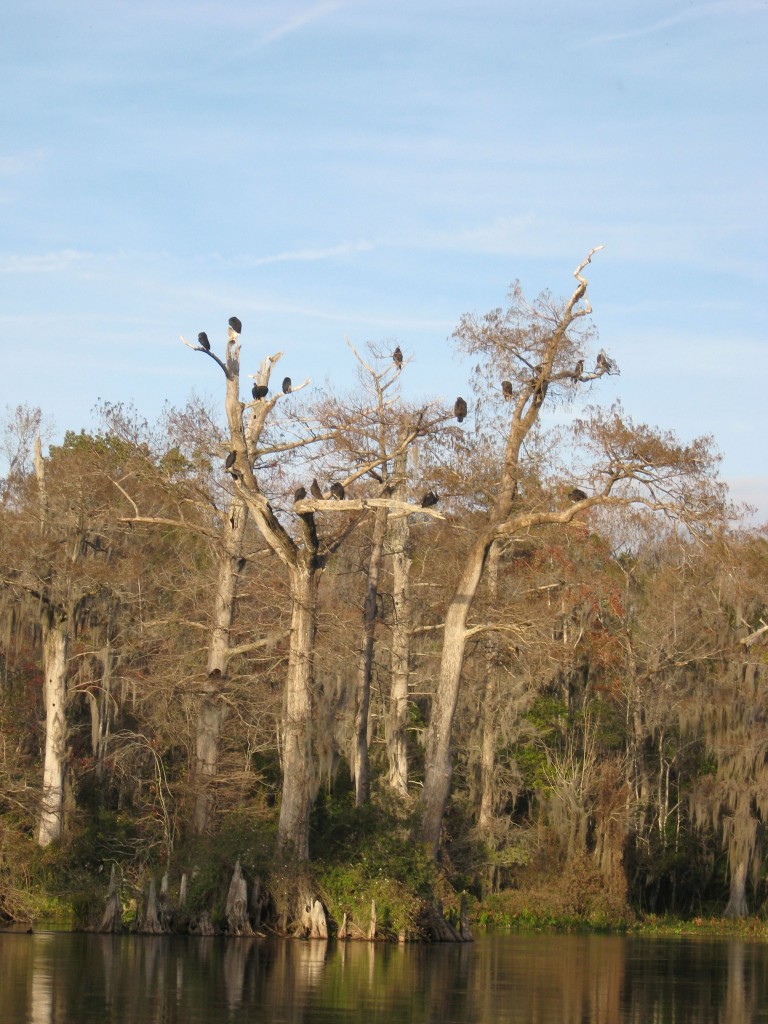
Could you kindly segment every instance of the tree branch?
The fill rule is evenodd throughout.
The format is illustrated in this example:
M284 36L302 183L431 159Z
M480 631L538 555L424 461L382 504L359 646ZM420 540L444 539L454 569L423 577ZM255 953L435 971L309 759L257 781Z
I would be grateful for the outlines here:
M213 352L198 345L194 345L187 341L184 337L180 335L180 339L184 345L191 349L193 351L199 351L212 358L220 367L228 379L230 378L230 373L225 363Z

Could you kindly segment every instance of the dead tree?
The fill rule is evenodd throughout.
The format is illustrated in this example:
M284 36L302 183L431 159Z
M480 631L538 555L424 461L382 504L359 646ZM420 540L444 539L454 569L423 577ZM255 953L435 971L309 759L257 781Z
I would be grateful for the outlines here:
M579 284L565 304L557 307L546 295L537 306L529 306L518 292L517 302L503 318L496 310L482 322L466 316L455 333L468 352L485 356L488 375L497 380L500 373L515 384L495 497L467 554L445 616L443 644L426 737L425 775L417 834L433 858L437 856L443 818L450 792L452 769L451 737L467 641L479 628L467 621L494 542L547 525L566 525L593 508L606 506L623 507L637 503L684 521L691 529L712 527L723 518L722 488L713 477L716 463L705 438L684 447L673 437L625 421L618 409L593 413L588 420L576 422L576 436L592 456L590 472L593 484L591 496L573 502L565 509L542 508L518 512L525 443L539 423L541 410L547 398L573 396L578 386L616 371L613 362L600 352L593 372L576 374L573 368L584 353L585 339L573 331L576 324L591 313L583 273L596 249L573 272Z
M266 357L257 374L253 400L244 404L240 398L240 335L230 331L225 360L215 359L224 371L226 382L225 409L232 447L228 467L237 489L266 542L287 571L291 605L291 624L281 737L283 783L277 841L279 854L288 860L307 860L309 853L309 817L317 783L312 747L314 708L313 682L318 586L329 558L366 512L377 507L391 507L391 499L357 499L340 501L323 497L297 500L292 507L296 517L296 535L283 525L259 484L257 467L266 454L292 450L338 434L339 428L316 432L298 440L272 445L263 443L266 418L284 394L280 391L267 398L271 371L283 353ZM347 517L347 526L331 538L320 538L315 517L319 511ZM393 455L388 453L355 470L341 481L344 488ZM400 507L407 514L417 510L413 506Z

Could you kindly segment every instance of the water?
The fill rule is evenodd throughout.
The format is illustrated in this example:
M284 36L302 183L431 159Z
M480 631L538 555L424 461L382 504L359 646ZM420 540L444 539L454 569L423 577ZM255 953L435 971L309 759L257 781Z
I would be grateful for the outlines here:
M256 939L122 937L44 933L32 935L0 935L0 1024L176 1024L268 1021L272 1024L400 1024L668 1024L748 1024L768 1020L768 945L732 940L669 940L597 936L489 936L461 946L404 946L277 941Z

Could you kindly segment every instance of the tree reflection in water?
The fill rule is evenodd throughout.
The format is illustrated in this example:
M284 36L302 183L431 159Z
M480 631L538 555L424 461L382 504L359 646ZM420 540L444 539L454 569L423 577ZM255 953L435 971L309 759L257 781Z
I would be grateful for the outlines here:
M768 946L757 943L682 939L677 941L598 936L481 936L473 945L407 946L327 941L285 942L255 938L139 937L42 933L34 935L0 935L0 1017L5 1020L45 1024L74 1020L81 1024L160 1024L210 1024L214 1021L268 1021L278 1024L313 1024L318 1021L375 1024L615 1024L673 1020L678 1024L750 1024L762 1019L768 1002Z

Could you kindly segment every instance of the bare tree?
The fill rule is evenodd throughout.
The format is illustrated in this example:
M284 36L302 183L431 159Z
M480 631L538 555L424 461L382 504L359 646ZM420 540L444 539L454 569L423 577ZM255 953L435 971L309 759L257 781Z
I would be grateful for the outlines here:
M715 461L705 439L684 447L671 436L626 422L617 408L605 415L596 411L576 428L576 436L591 459L592 494L579 487L572 488L565 508L543 504L526 512L516 509L524 473L525 445L535 434L544 404L557 396L563 401L616 368L610 358L600 351L593 369L585 372L586 338L575 329L591 313L584 270L593 257L594 249L573 273L579 283L567 302L557 305L546 295L534 306L527 305L518 291L514 294L515 304L505 313L496 309L481 322L465 316L455 335L470 353L484 356L486 374L501 377L512 386L503 388L504 399L512 405L495 495L466 558L445 616L442 655L427 735L425 779L422 791L420 837L434 857L437 853L444 811L449 797L452 770L451 731L458 698L467 639L473 632L467 620L494 540L525 533L548 524L566 525L579 515L599 506L625 506L640 502L653 509L684 519L691 525L712 524L721 511L722 493L710 480Z
M304 449L320 440L330 440L350 429L352 416L328 428L306 429L302 435L288 439L269 441L265 431L267 417L286 393L281 391L268 398L270 375L282 352L263 359L255 379L252 401L245 403L240 400L240 323L232 319L224 362L209 352L226 374L225 409L232 447L228 468L238 491L264 538L288 574L291 605L291 625L281 738L283 787L278 830L278 850L283 857L307 860L309 852L309 817L319 777L313 757L314 665L318 586L328 560L368 510L399 505L404 514L415 511L414 506L393 502L391 498L339 499L338 487L326 497L315 483L319 496L297 495L293 507L297 532L293 533L280 519L262 488L264 466L269 456ZM344 489L394 456L388 452L361 461L338 484ZM320 512L347 516L346 526L332 536L320 538L315 515ZM420 429L416 426L403 443L410 444Z

